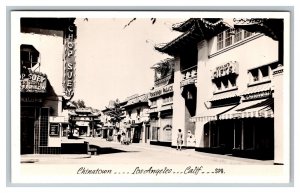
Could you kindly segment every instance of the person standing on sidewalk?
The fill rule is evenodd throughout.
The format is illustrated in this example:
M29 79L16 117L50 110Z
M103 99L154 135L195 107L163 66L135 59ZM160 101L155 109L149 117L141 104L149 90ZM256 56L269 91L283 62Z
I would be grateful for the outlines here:
M179 147L180 150L181 152L181 148L183 143L183 135L180 128L179 130L178 128L177 141L177 151Z

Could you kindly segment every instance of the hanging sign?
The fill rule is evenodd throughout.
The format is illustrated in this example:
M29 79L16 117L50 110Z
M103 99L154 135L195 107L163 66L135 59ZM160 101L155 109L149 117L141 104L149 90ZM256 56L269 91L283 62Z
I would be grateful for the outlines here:
M34 72L30 72L27 74L21 74L21 92L39 93L46 93L47 78L45 74Z
M158 89L153 90L155 91L150 91L149 96L149 98L153 98L166 94L173 92L173 85L169 85Z
M65 95L67 98L71 98L74 94L75 73L75 40L76 30L76 26L73 24L74 25L70 25L67 29L65 39L65 44L64 63L64 87Z

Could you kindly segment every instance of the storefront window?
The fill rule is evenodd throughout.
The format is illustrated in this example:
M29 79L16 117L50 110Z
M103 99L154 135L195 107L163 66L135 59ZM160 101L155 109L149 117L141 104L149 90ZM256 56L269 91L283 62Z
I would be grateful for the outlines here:
M158 140L158 127L152 127L152 140Z
M164 131L164 141L172 141L172 127L168 125L168 126L165 127L163 133Z

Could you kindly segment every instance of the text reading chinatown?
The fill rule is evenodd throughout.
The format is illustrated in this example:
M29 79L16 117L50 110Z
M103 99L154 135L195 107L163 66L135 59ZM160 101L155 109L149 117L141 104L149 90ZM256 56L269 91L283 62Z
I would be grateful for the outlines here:
M221 174L225 174L225 170L222 168L214 168L205 170L203 166L188 166L184 168L180 169L175 169L167 167L152 167L154 166L146 167L141 167L139 166L132 169L133 170L124 171L120 171L109 169L94 168L94 169L84 167L80 167L77 171L77 174L81 175L92 174L92 175L97 174L117 174L138 175L156 175L154 176L163 175L175 175L173 174L182 175L202 175L217 174L215 175Z

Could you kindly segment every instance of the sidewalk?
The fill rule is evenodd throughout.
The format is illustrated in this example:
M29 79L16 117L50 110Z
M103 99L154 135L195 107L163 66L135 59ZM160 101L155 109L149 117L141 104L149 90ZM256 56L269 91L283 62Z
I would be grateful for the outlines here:
M193 156L197 157L201 159L205 159L213 161L218 162L221 164L239 164L264 165L273 165L273 160L260 160L245 158L239 157L235 157L230 155L226 155L209 153L195 151L195 149L189 148L190 149L182 148L182 151L176 150L176 148L169 147L156 145L152 145L144 143L132 143L129 145L122 145L118 142L111 141L107 141L103 139L92 138L90 139L86 139L90 141L90 145L98 141L102 143L107 147L108 146L112 146L117 148L126 149L130 149L130 147L141 148L147 150L151 150L155 149L155 150L167 153L170 152L177 154L189 156L193 157Z
M68 140L68 142L82 143L85 141L89 142L90 145L95 145L101 148L105 149L109 149L120 150L126 152L152 152L168 156L168 154L172 156L176 155L184 155L184 157L188 157L192 160L203 160L215 162L221 164L251 165L273 165L273 160L260 160L243 158L239 157L235 157L230 155L226 155L207 153L195 151L194 149L187 149L183 148L182 151L177 150L174 148L163 146L153 145L142 143L133 143L129 145L121 145L119 142L107 141L105 139L97 138L85 138L78 140ZM100 153L97 157L86 154L33 154L21 155L21 163L42 163L49 162L49 160L56 162L72 160L76 159L78 162L81 158L84 164L84 159L89 159L85 162L89 162L90 158L104 159L103 155L107 158L108 153L105 155ZM137 156L136 159L140 159ZM114 159L113 157L109 159Z
M183 154L187 156L195 156L204 159L208 159L214 161L220 162L222 164L246 164L269 165L273 165L273 160L260 160L244 158L231 156L232 155L227 155L208 153L195 151L195 149L191 149L191 148L188 149L182 148L182 151L178 150L176 150L176 148L167 147L163 146L152 145L146 144L133 144L131 145L138 146L144 148L154 148L159 149L159 150L168 152L171 151L174 153L179 154Z
M80 159L91 158L91 155L85 154L24 154L26 155L21 155L21 163L29 163L44 162L42 161L51 159L52 161L56 160L67 159Z

